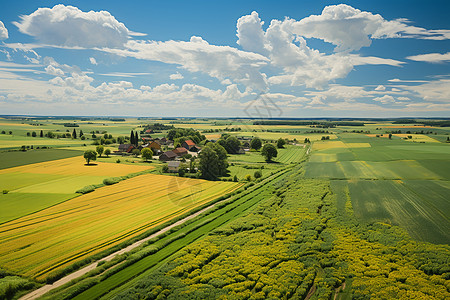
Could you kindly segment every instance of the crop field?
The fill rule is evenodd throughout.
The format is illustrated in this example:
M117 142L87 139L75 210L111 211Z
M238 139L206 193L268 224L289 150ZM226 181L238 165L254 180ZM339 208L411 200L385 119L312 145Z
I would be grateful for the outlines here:
M338 137L334 134L329 134L323 133L325 134L319 133L321 134L314 133L308 134L281 132L254 132L248 131L250 132L244 132L232 133L233 135L251 138L255 137L259 137L260 139L269 140L277 140L280 138L293 140L294 138L298 141L303 142L306 137L311 141L319 141L324 136L328 136L332 139L336 139Z
M361 180L346 181L354 212L356 217L367 222L382 222L400 226L408 231L413 238L436 243L450 243L450 220L448 216L450 209L450 204L448 201L448 192L450 185L449 181L422 181L380 180L373 181ZM342 184L340 180L338 183Z
M154 168L150 166L143 166L124 164L102 163L100 162L95 165L86 166L84 158L80 156L31 164L0 170L0 190L8 190L8 194L0 194L0 202L2 205L2 210L0 214L0 223L8 221L69 199L74 197L77 190L87 185L96 184L101 184L104 179L111 177L120 176L143 171Z
M35 150L23 152L21 151L1 152L0 155L1 156L0 163L0 169L10 168L13 167L41 162L78 156L82 155L84 153L80 151L67 150L55 149L42 149L38 150Z
M144 232L153 227L193 208L239 187L242 184L227 182L210 182L201 180L172 177L159 175L147 174L130 179L111 186L100 188L90 193L72 199L38 212L1 225L0 230L0 264L7 269L23 275L42 280L54 272L75 262Z
M339 141L330 141L316 142L313 146L313 151L306 166L305 176L311 178L327 178L332 179L332 187L339 200L341 211L344 207L344 200L349 196L356 218L366 222L381 222L397 225L407 230L410 235L416 239L436 243L450 243L450 220L448 216L450 209L450 204L447 199L450 186L450 145L439 143L435 140L424 143L413 143L409 141L398 139L383 139L355 134L339 134ZM432 139L425 135L426 139Z

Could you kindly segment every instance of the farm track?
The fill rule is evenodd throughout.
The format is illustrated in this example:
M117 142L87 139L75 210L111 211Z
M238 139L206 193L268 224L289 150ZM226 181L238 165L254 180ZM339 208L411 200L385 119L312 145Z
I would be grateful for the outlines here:
M229 199L228 198L221 201L215 203L205 208L182 219L170 225L151 235L132 244L105 257L83 268L60 279L52 284L48 284L20 298L20 300L28 300L35 299L42 296L46 293L67 283L74 279L78 278L91 271L97 267L100 262L105 261L109 261L117 256L131 251L138 247L147 241L160 235L165 233L173 228L182 224L213 208L215 206Z
M67 283L84 275L93 270L97 267L99 263L105 261L105 262L110 261L119 255L130 252L149 240L159 236L176 227L192 219L222 203L227 201L231 198L227 198L225 199L210 205L170 225L169 225L155 233L132 244L107 256L92 263L87 266L68 275L60 279L52 284L48 284L23 296L18 300L27 300L36 299L57 288L62 286ZM281 171L273 175L268 178L277 177L285 172ZM265 183L261 183L256 187L252 191L259 189Z

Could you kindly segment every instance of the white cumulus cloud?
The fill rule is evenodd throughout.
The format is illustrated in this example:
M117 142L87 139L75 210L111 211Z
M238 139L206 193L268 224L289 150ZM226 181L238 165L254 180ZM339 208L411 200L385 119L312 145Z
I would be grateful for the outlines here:
M237 44L241 45L245 49L248 51L254 52L262 54L268 54L265 48L264 39L264 32L261 26L265 23L259 18L258 12L253 11L250 15L245 15L238 19L237 24L237 34L238 39Z
M94 57L90 57L89 59L91 64L94 65L98 65L98 64L95 58Z
M122 47L128 40L130 32L123 23L119 22L108 11L94 11L84 12L75 7L60 4L50 8L39 8L31 14L21 16L20 22L14 22L21 32L34 37L42 43L51 45L71 47L84 47L88 48L95 47L108 47L113 48Z
M8 38L8 31L4 25L4 24L1 20L0 22L0 40L3 40Z
M450 30L430 30L408 25L406 19L400 19L389 21L384 19L381 15L359 10L348 5L344 4L326 6L320 15L312 15L292 24L292 31L297 34L309 38L316 38L321 39L336 46L335 51L348 51L359 50L360 48L370 46L371 39L394 38L413 38L443 40L444 39L450 39Z
M60 69L55 67L52 65L48 65L45 69L46 73L50 75L57 76L64 76L64 71Z
M184 76L178 72L175 73L170 75L169 78L172 80L179 80L184 78Z
M221 80L228 78L234 82L243 84L254 89L263 90L267 90L267 82L265 74L260 72L260 68L266 65L269 60L265 57L259 54L249 52L241 51L233 47L212 45L198 36L194 36L188 41L167 41L163 42L153 41L137 41L131 40L125 45L126 49L103 49L104 51L127 57L133 57L145 60L159 61L170 64L176 64L191 72L202 72Z
M381 97L376 97L372 99L375 101L376 101L380 102L384 104L394 103L395 101L395 99L390 95L385 95Z
M386 90L385 86L381 85L378 85L375 89L375 91L385 91Z

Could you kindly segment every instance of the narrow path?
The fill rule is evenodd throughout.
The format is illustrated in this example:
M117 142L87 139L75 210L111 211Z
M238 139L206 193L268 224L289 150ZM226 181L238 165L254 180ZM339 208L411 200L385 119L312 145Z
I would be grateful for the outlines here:
M48 292L65 284L72 280L80 277L93 270L97 267L99 262L112 260L116 256L129 252L138 247L147 241L164 233L179 225L183 224L187 221L196 217L202 213L209 210L218 204L227 200L229 199L227 198L211 205L178 221L164 228L153 234L130 245L107 256L85 267L62 278L52 284L48 284L23 296L18 300L28 300L35 299L42 296Z

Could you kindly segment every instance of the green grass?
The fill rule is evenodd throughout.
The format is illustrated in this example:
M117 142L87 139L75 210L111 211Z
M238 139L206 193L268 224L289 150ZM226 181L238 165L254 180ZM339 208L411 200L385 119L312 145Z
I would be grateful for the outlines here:
M67 150L49 149L41 149L37 150L30 150L25 152L19 151L4 152L0 152L0 169L2 169L25 165L35 163L41 162L72 157L82 155L82 151Z
M77 196L77 194L71 194L63 193L65 194L50 193L46 194L38 193L10 193L6 194L0 194L0 207L1 205L0 224L17 218L46 208Z

